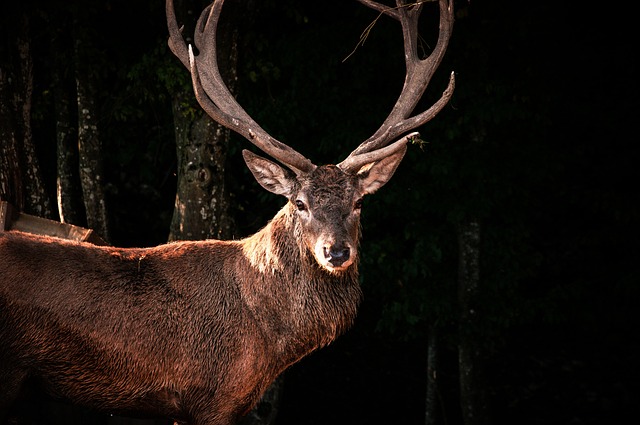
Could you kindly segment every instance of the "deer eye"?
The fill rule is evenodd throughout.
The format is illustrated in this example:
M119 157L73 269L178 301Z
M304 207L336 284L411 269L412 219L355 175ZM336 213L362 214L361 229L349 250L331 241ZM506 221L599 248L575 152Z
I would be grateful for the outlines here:
M360 198L355 202L354 209L356 210L360 210L362 208L363 200L364 199Z
M306 206L303 201L299 200L296 200L295 203L296 206L299 211L303 211L307 209Z

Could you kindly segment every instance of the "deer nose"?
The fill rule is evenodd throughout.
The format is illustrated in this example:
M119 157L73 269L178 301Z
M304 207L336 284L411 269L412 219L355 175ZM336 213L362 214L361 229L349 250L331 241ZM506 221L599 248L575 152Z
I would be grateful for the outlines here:
M340 266L349 259L350 255L350 248L340 244L341 245L325 246L324 249L324 255L334 267Z

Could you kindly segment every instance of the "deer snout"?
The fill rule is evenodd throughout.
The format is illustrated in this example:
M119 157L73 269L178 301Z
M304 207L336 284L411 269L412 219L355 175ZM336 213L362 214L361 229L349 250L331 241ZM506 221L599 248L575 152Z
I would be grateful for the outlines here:
M350 249L348 246L340 245L334 245L330 246L326 245L323 248L323 252L325 259L335 267L339 267L349 260L350 256Z
M357 256L357 249L347 242L335 242L331 239L319 238L316 243L314 249L314 255L317 261L321 266L329 271L334 272L344 271L353 264Z

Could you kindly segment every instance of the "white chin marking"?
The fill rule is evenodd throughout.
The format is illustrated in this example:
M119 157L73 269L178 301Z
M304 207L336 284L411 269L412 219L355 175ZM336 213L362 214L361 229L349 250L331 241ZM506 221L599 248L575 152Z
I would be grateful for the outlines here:
M348 268L351 263L350 261L349 261L340 266L334 266L330 263L321 264L323 265L321 266L327 270L327 271L335 273L336 272L342 272L348 269Z
M348 268L348 266L343 265L336 267L334 266L329 263L321 264L321 266L327 271L331 273L340 273L346 271Z

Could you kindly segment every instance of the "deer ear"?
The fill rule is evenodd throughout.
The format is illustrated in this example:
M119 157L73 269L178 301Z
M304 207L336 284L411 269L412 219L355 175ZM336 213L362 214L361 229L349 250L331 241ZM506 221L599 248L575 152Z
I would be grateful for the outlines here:
M295 180L292 173L279 165L273 162L259 156L247 150L242 151L245 162L255 178L261 186L272 193L289 197L293 190L295 184Z
M362 189L364 194L372 194L385 184L390 180L405 154L407 149L406 143L401 148L392 154L382 159L365 165L361 167L357 174L360 179Z

